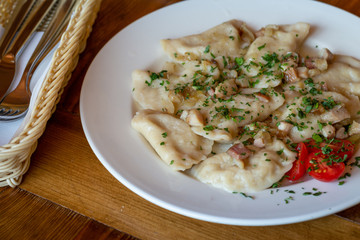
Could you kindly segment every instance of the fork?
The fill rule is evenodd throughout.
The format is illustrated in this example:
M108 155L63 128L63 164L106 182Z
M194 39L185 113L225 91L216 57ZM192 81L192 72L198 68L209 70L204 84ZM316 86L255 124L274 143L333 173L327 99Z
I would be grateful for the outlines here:
M24 20L21 24L10 44L3 55L1 55L0 64L0 99L2 99L8 90L10 86L13 81L16 71L17 65L17 60L23 49L34 32L48 12L53 4L53 1L42 0L38 0L31 6L31 10Z
M52 13L51 19L43 35L28 62L23 73L20 81L16 88L11 92L1 101L0 108L0 120L10 120L18 118L26 114L31 98L30 81L36 69L41 62L54 47L58 43L70 20L72 11L79 0L60 0L56 6L56 9Z

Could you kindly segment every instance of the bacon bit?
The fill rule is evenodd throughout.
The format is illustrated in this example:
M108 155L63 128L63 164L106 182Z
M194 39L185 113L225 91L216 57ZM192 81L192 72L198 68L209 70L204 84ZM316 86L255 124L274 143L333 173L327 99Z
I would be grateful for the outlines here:
M349 134L347 133L345 128L343 127L339 128L336 132L336 133L335 137L339 139L345 139L349 137Z
M309 69L315 69L316 67L314 58L310 57L306 57L308 58L305 58L304 62L305 66Z
M305 79L309 78L309 74L308 73L309 69L305 67L299 67L296 69L299 77L301 78L305 78Z
M353 122L350 126L349 128L349 132L348 130L350 136L357 134L360 134L360 124L358 122L354 121Z
M332 138L336 136L335 135L336 129L331 125L327 125L323 127L321 131L324 137L328 138Z
M254 94L260 101L267 103L272 99L268 96L259 92L258 92Z
M233 158L237 160L242 160L246 159L250 156L251 152L250 150L245 147L242 143L239 143L232 146L232 147L227 150L227 153Z
M188 115L189 115L189 111L188 110L184 110L184 112L183 110L180 116L180 119L184 120L185 122Z
M326 59L318 58L308 57L310 58L305 58L304 65L309 69L320 69L318 70L323 71L327 69L328 67L327 61Z
M295 67L290 67L284 72L285 76L285 80L288 82L296 82L300 80L299 75L298 77L297 69L293 68Z
M280 139L286 139L286 138L288 134L283 131L278 131L275 133L273 134L276 135L277 138Z
M333 54L329 49L326 48L322 48L324 49L321 49L320 54L320 56L324 59L328 61L332 61L334 59L334 55Z
M309 75L309 77L314 77L322 73L321 72L320 70L315 68L316 69L309 69L308 73Z
M270 141L271 143L271 137L269 133L264 131L259 131L254 137L254 141L253 145L260 148L266 147L264 146L269 143Z
M323 71L327 70L328 66L327 60L323 59L315 59L314 64L315 62L315 67L321 71Z
M215 90L212 88L211 88L206 92L212 97L213 97L215 93Z
M188 123L189 125L194 126L204 126L205 124L204 118L203 117L199 110L195 109L192 109L188 111L185 110L180 117L182 119Z
M215 59L211 59L211 63L216 65L216 67L218 63Z
M285 59L284 63L288 63L288 66L294 67L299 65L298 64L300 60L299 54L295 52L288 52L286 55L286 61Z
M287 134L287 133L291 132L290 131L293 127L293 125L289 123L285 122L280 122L279 126L278 124L278 129L283 132Z
M286 74L288 72L290 72L292 75L291 71L292 72L295 71L297 76L296 68L298 67L299 61L299 55L297 53L293 52L288 52L286 56L286 59L283 60L281 66L282 71Z
M257 138L256 140L255 138L253 145L257 147L261 148L265 147L265 142L263 138Z

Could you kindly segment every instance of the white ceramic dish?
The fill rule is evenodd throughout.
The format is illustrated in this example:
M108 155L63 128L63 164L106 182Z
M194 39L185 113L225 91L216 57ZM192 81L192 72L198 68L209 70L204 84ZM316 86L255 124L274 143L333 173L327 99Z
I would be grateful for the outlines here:
M341 10L316 1L284 0L269 1L265 0L241 0L194 0L178 3L151 13L128 26L107 43L94 60L87 73L81 93L80 108L83 127L87 138L93 150L102 163L114 177L134 192L151 202L169 210L194 218L212 222L236 225L273 225L293 223L321 217L343 210L360 202L360 174L357 168L352 171L352 176L340 187L337 182L325 183L310 179L291 186L267 190L253 195L254 199L248 198L238 194L231 194L204 184L178 172L173 172L159 160L152 150L147 148L140 136L131 128L130 123L133 114L131 90L131 72L135 69L145 69L160 70L156 65L165 59L158 40L165 38L173 38L198 33L230 19L239 19L247 22L252 29L257 29L268 24L290 24L300 21L312 23L313 29L306 43L311 47L327 47L336 53L360 57L360 47L358 49L360 18ZM304 192L319 192L327 192L319 196L309 195L305 197Z

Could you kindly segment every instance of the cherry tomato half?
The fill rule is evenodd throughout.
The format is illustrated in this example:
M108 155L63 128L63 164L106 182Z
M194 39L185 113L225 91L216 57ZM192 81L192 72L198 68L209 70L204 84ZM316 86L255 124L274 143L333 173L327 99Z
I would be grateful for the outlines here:
M320 181L328 182L333 181L337 179L342 175L345 170L345 166L344 162L337 162L331 161L331 157L334 157L334 155L326 155L319 151L317 152L311 152L308 156L308 158L306 162L306 170L310 176Z
M351 158L353 154L354 150L354 144L347 140L335 140L328 144L324 143L321 144L322 150L324 150L324 148L331 148L333 151L329 153L329 155L333 154L339 156L339 158L341 158L347 160Z
M327 140L321 142L317 142L313 139L307 139L307 140L297 145L298 156L296 161L293 163L293 167L286 173L288 179L292 181L298 180L300 178L307 172L313 177L318 180L327 182L336 180L342 175L345 170L345 162L352 157L354 150L354 145L350 141L337 139Z
M321 152L325 155L332 155L336 156L336 158L340 160L340 159L347 160L351 158L353 154L354 150L354 144L347 140L333 139L332 141L326 142L317 143L312 139L310 139L305 142L305 144L309 153L314 152Z
M287 179L293 181L295 181L299 179L305 174L306 170L305 164L308 156L308 153L306 145L302 142L298 144L296 149L298 152L298 156L294 163L293 164L292 168L284 175L288 175Z

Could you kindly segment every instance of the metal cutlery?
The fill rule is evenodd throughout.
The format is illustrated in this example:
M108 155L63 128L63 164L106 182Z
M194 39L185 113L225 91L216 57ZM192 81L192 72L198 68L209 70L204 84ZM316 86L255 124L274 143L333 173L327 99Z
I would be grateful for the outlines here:
M37 67L46 56L55 46L58 43L70 20L72 11L78 0L60 0L53 13L52 19L49 23L44 33L26 66L19 83L14 90L5 96L0 105L0 120L9 120L21 117L25 114L29 106L31 96L31 92L29 86L31 78Z
M5 27L2 37L0 39L0 56L2 57L5 53L21 24L30 11L35 1L29 1L23 0L17 2L9 20Z
M10 45L5 49L3 54L0 60L0 99L2 99L10 87L15 75L16 69L17 59L23 48L27 42L48 12L55 1L38 0L31 6L31 10L22 23L11 41Z

